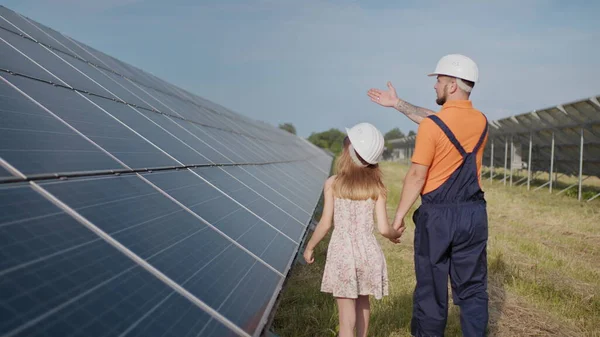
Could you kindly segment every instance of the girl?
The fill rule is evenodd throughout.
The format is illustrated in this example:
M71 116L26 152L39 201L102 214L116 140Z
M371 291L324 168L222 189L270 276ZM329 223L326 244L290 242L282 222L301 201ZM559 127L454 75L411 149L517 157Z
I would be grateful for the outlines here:
M340 337L352 337L356 328L356 336L363 337L367 336L370 311L369 294L378 299L388 295L388 278L385 257L373 234L373 213L376 214L378 231L385 237L397 243L404 229L394 230L388 223L386 208L386 190L382 182L382 174L378 165L378 159L383 151L384 139L380 131L368 123L360 123L347 131L342 152L337 161L336 175L327 179L324 185L324 207L321 219L305 249L304 258L310 264L314 262L314 248L332 228L332 220L335 225L329 244L321 288L321 292L332 293L338 305L340 330Z

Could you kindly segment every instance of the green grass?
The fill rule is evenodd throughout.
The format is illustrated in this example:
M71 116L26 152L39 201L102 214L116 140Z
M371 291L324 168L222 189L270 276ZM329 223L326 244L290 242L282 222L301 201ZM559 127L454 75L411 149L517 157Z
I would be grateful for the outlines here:
M488 250L490 306L490 336L600 336L600 200L581 203L568 195L549 194L547 190L527 191L525 187L504 186L501 182L485 180L484 185L488 207L490 230ZM283 292L272 329L282 337L309 336L336 336L338 323L337 312L332 296L319 292L328 237L315 250L316 263L309 265L296 265ZM370 336L410 336L409 330L412 306L412 292L414 288L413 241L414 225L409 218L401 245L393 245L383 238L379 240L387 260L391 294L380 301L372 299ZM402 183L407 167L397 163L382 163L388 194L388 214L392 216L399 199ZM461 336L458 308L450 304L446 336Z

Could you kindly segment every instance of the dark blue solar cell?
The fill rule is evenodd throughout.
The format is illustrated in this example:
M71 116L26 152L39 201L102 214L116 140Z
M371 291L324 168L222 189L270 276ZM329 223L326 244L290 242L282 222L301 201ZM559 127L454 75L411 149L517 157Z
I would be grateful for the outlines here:
M5 46L2 49L3 53L7 52L8 59L4 60L4 54L0 59L0 67L38 78L73 87L78 89L101 94L105 91L62 60L68 56L58 53L58 56L39 44L4 30L0 28L0 36L10 44L12 48ZM25 54L27 58L19 54L21 53ZM15 54L14 47L18 50ZM28 57L32 61L27 60Z
M253 158L259 159L255 162L265 163L270 162L276 162L280 161L285 160L285 156L278 156L274 153L268 148L263 145L259 140L242 135L238 134L234 134L232 142L233 142L243 149Z
M198 155L202 157L202 159L190 164L224 164L232 162L219 153L204 140L212 141L206 137L200 138L201 135L195 134L188 130L188 128L194 128L194 125L186 121L170 116L166 116L155 113L145 113L143 114L178 139L182 141Z
M237 166L233 166L229 167L224 167L223 169L264 197L276 205L302 224L307 224L312 214L303 210L303 209L286 198L277 188L277 186L272 187L251 174L247 169L247 167Z
M63 259L51 259L38 266L12 273L10 278L2 281L6 285L21 290L14 296L2 300L8 307L18 315L16 318L8 317L9 329L0 332L7 332L22 329L19 335L34 336L64 336L68 335L85 336L95 335L110 336L123 330L133 321L137 320L169 294L172 290L158 279L128 259L103 241L91 245L83 252L73 252Z
M233 163L243 163L242 159L234 153L235 150L227 147L222 143L220 138L216 137L213 131L217 131L215 129L196 124L188 123L184 121L179 120L175 120L178 124L187 130L192 134L201 139L206 143L228 162Z
M173 290L141 268L130 259L26 185L17 185L0 189L1 206L0 227L1 252L0 277L0 309L2 316L0 323L0 334L36 336L63 336L68 335L89 336L91 332L88 328L99 324L102 328L94 333L107 336L120 331L131 322L141 318L151 308L155 306Z
M177 172L160 172L143 175L149 180L228 236L281 272L285 271L285 265L292 255L297 244L284 236L233 201L207 184L199 177L188 171L179 171ZM274 247L278 248L274 252Z
M0 98L2 102L0 106L0 118L2 122L2 128L0 128L0 156L10 164L25 175L36 174L117 169L122 169L123 166L96 147L59 120L4 82L0 80ZM56 93L62 90L43 83L8 75L8 80L19 84L23 91L29 91L29 87L25 87L20 83L24 83L34 86L43 86L51 92Z
M7 9L3 7L0 7L0 14L6 20L0 20L0 27L5 27L5 28L18 33L22 33L23 32L38 41L47 45L58 45L57 47L60 47L56 41L49 37L41 31L31 24L25 19L14 12ZM66 51L66 48L62 47L63 51Z
M104 69L96 68L105 78L111 80L111 88L118 87L119 89L127 92L127 96L128 95L136 96L134 100L136 100L144 103L139 105L149 108L153 107L158 110L165 110L157 104L149 94L145 91L143 86L134 84L129 80L121 76L109 71Z
M41 68L36 65L15 48L26 46L34 47L35 49L39 51L40 46L33 42L27 40L15 34L0 28L0 37L5 41L0 41L0 68L9 70L14 72L28 75L33 77L50 81L59 82L54 78Z
M254 307L248 300L266 302L282 277L244 251L196 217L172 201L138 177L134 175L110 178L79 179L63 182L42 183L42 186L109 235L216 310L224 306L230 309L222 314L244 326L249 316L256 315L256 310L266 310L263 306ZM267 232L257 232L245 228L246 233L236 240L242 245L264 257L267 262L274 261L275 266L284 269L292 256L283 242L288 239L266 236ZM246 285L258 281L262 286L255 299L242 296L246 291ZM240 313L232 308L253 308L254 312ZM231 223L243 227L247 222L240 218L233 218L242 221ZM166 176L171 173L148 174L147 177ZM182 179L174 178L177 183L182 184ZM232 306L228 305L234 298L236 302ZM197 194L202 189L195 187ZM191 176L200 182L199 177ZM173 172L178 175L185 172ZM206 211L198 213L205 215Z
M74 50L82 57L92 63L96 65L101 66L106 69L110 70L119 74L131 78L136 76L123 66L117 63L115 59L85 44L79 41L74 41L77 45L77 49ZM137 79L138 81L141 79Z
M151 109L150 104L146 102L141 98L122 87L113 80L113 76L116 77L116 75L109 76L110 73L106 73L99 69L89 64L67 55L60 55L64 60L87 76L90 80L95 82L100 87L92 93L113 99L116 99L148 109Z
M241 143L237 134L216 129L210 131L216 139L219 139L223 145L234 152L236 156L240 158L240 163L262 163L267 161L259 152L254 149L252 149L246 144Z
M319 195L314 193L315 190L322 190L324 182L327 176L323 175L321 179L316 178L308 179L303 171L309 170L309 163L283 163L281 164L273 165L265 169L267 174L279 175L287 180L283 183L291 190L296 192L295 193L302 201L306 205L305 210L312 212L314 208Z
M177 166L178 164L148 142L118 121L88 101L79 94L69 90L54 87L44 83L18 77L11 77L10 81L38 102L107 151L132 168L145 168L171 166ZM57 164L52 161L43 160L44 163ZM74 142L70 146L75 146L81 142ZM53 147L54 151L62 147Z
M273 203L264 197L258 194L227 173L224 169L208 167L206 168L198 168L193 170L231 196L267 222L298 243L304 231L303 223L296 219Z
M181 127L186 133L182 138L184 137L189 140L189 144L193 145L195 149L216 164L229 164L233 162L227 154L227 152L221 152L219 140L214 139L210 137L204 132L202 131L205 127L186 121L174 118L170 118L172 122L176 123L178 127Z
M0 270L5 270L13 269L35 260L44 258L51 255L99 240L97 236L75 221L26 185L0 187Z
M210 113L202 107L193 104L178 97L168 95L162 92L159 92L151 88L143 88L153 99L156 103L158 109L167 113L179 116L188 120L201 124L218 128L227 129L226 125L217 120L210 119Z
M295 152L293 148L290 148L285 151L280 149L281 145L268 141L262 139L252 138L248 138L252 146L261 149L264 153L264 155L268 162L273 162L298 159L301 158L294 153Z
M208 106L204 105L200 105L192 100L188 104L192 106L198 107L202 107L201 109L205 116L206 120L209 125L213 125L220 129L232 131L237 132L247 132L236 123L232 122L230 118L220 115L211 110Z
M301 191L302 187L296 182L290 180L294 179L278 169L271 168L272 165L263 165L261 166L244 166L245 171L246 170L262 181L266 183L273 188L276 189L288 199L300 207L305 211L312 214L315 204L311 205L310 198L306 195L306 192ZM282 164L274 164L278 166Z
M211 144L235 163L244 163L257 162L257 160L254 160L247 155L248 154L243 154L243 149L238 145L233 146L230 142L231 133L226 131L206 127L201 129L203 133L207 135L212 139L216 141Z
M33 36L37 40L43 42L63 53L67 53L71 55L74 55L88 61L95 61L95 59L80 48L73 42L60 33L29 18L26 18L27 23L18 24L19 28L28 32L28 34Z
M222 306L219 310L231 316L233 321L241 321L244 323L239 326L243 326L247 331L251 331L260 324L259 315L263 314L270 304L271 306L276 295L273 290L278 288L283 280L272 277L270 271L262 265L256 264L256 267L252 268L247 276L244 280L245 284L239 283L238 287L243 287L246 291L234 293ZM251 316L245 313L253 313ZM264 291L268 289L271 291Z
M239 335L228 328L219 321L214 319L193 303L176 293L171 293L160 305L153 308L141 319L135 322L128 327L127 336L132 337L160 336L163 337L237 337Z
M0 179L5 178L9 178L14 176L8 171L2 167L0 165Z
M181 139L176 138L177 134L171 134L166 130L160 127L162 123L171 123L165 117L153 112L142 110L134 110L134 108L106 99L90 96L90 100L135 131L154 145L167 153L181 163L188 165L207 164L208 160L190 146L185 144ZM179 131L176 132L184 132L183 130Z
M302 162L298 163L284 163L274 166L275 167L293 177L297 185L307 192L305 193L307 200L311 200L316 197L313 191L322 189L325 180L329 175L322 172L316 169L308 162Z
M268 156L266 150L258 148L250 139L246 138L239 134L230 133L225 137L223 137L224 143L228 146L232 148L238 149L237 152L241 156L245 158L247 163L262 163L269 162Z

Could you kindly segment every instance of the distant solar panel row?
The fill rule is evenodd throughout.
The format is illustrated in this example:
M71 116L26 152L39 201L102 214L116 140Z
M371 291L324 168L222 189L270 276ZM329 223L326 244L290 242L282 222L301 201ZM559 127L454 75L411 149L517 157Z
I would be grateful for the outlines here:
M583 147L582 174L589 176L600 176L600 109L599 96L532 112L498 120L491 123L490 136L485 153L484 164L488 166L491 162L491 146L494 145L494 160L495 166L502 166L504 162L505 150L507 145L510 158L511 144L518 144L522 150L522 157L527 163L529 154L528 150L530 136L532 141L531 171L549 171L551 166L552 148L552 140L554 136L554 156L553 171L570 175L579 175L579 168L581 143L583 135Z
M511 147L517 146L520 150L519 155L524 165L529 163L529 147L530 137L532 142L531 171L550 172L551 166L554 172L571 175L579 175L580 158L582 161L582 175L600 177L600 96L527 113L490 122L490 133L484 154L483 165L488 166L503 167L506 158L508 170L513 161L511 157ZM406 159L410 157L411 152L415 144L415 136L389 141L393 146L402 150L402 157ZM583 138L583 153L580 152ZM554 152L552 149L554 138Z
M256 336L260 334L298 249L320 195L324 179L328 176L332 158L307 142L277 128L248 119L69 38L0 5L0 336Z

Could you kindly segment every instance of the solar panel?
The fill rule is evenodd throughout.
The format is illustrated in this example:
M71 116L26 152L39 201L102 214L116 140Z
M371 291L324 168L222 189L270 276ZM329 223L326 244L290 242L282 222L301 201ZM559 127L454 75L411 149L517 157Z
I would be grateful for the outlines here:
M488 165L491 161L491 153L492 139L494 143L494 163L500 166L504 163L505 149L508 144L510 157L511 136L513 144L523 145L523 162L528 163L529 156L528 149L530 135L532 140L531 170L550 172L552 157L552 152L554 152L553 167L554 172L570 175L579 175L580 154L582 135L584 142L583 146L582 175L593 176L600 176L600 105L596 104L597 98L585 99L503 119L493 122L499 126L490 128L490 136L484 156L484 163ZM552 149L552 139L554 139L554 151ZM524 163L522 167L516 169L526 168Z
M0 336L260 336L307 230L307 226L319 200L324 179L329 175L332 157L306 141L267 124L251 120L83 44L4 7L0 9L0 227Z

